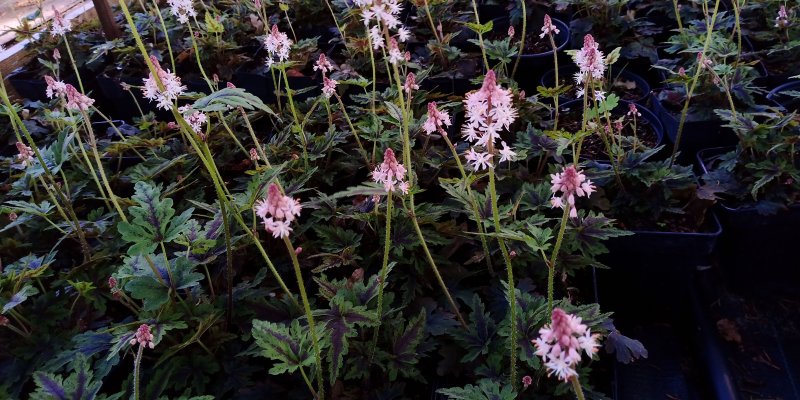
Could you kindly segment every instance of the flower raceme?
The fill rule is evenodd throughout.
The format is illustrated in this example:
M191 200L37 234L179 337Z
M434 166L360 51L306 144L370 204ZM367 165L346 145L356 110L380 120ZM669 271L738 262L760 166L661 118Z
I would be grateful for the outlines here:
M192 0L167 0L168 5L171 7L170 11L173 15L177 17L178 21L182 24L187 24L189 21L189 17L196 17L196 12L193 5Z
M60 36L65 36L71 29L71 24L70 20L64 18L64 17L54 6L53 9L54 14L51 29L51 34L53 37Z
M276 238L286 238L292 231L291 224L300 214L302 207L298 199L292 198L283 194L277 184L272 183L268 187L267 198L257 201L254 208L256 215L262 218L265 228L269 232Z
M67 101L66 107L70 109L76 109L84 112L88 110L90 106L94 103L94 100L83 94L78 91L75 87L70 84L65 84L65 89Z
M577 210L575 206L575 197L589 197L595 191L595 187L590 180L588 180L582 172L576 169L575 165L571 165L565 168L561 173L551 174L551 190L553 194L551 201L551 206L562 208L569 207L569 215L572 219L577 217ZM555 195L561 191L561 197Z
M207 121L207 117L205 113L192 109L190 105L186 105L179 108L178 110L183 116L185 120L195 133L199 136L201 140L205 141L205 135L203 131L203 126Z
M598 335L593 335L588 327L582 323L582 318L567 313L561 309L553 308L550 325L546 325L539 330L539 337L532 341L536 348L535 354L541 357L548 371L548 376L554 375L565 382L578 375L575 368L581 360L581 353L584 352L590 358L597 352L598 346L597 339Z
M66 96L66 85L63 81L57 80L49 75L45 75L44 78L47 85L46 90L46 94L48 98L52 99L56 97L60 97L62 98Z
M291 47L293 43L291 39L288 38L287 34L279 31L277 25L273 25L269 34L265 37L264 41L265 49L267 50L267 54L266 64L269 69L274 65L276 61L282 63L288 61Z
M545 14L544 21L541 31L542 33L538 36L543 39L547 35L556 35L560 33L560 30L552 23L552 19L549 15Z
M399 0L354 0L354 4L362 9L362 15L365 26L369 26L373 18L376 24L382 23L390 29L396 29L401 26L399 15L402 10L402 6Z
M178 97L184 93L188 88L181 83L181 79L168 70L164 70L158 61L154 56L150 56L151 61L165 90L160 89L156 80L151 72L148 77L144 79L143 96L149 100L157 102L157 107L165 110L169 110Z
M132 347L138 344L145 347L154 348L154 342L153 344L154 337L150 329L149 325L143 324L139 326L133 338L129 342Z
M784 29L788 28L791 24L788 12L785 5L781 5L779 9L778 14L775 20L775 27L780 29Z
M423 129L425 133L429 135L438 131L445 136L446 133L441 132L445 129L443 128L451 125L451 120L449 115L446 111L442 111L437 108L437 102L430 102L427 107L428 109L428 116L426 120L423 124Z
M404 194L408 194L409 186L408 181L405 180L406 176L406 168L400 163L397 160L393 150L387 147L384 154L384 159L383 163L376 167L372 174L373 180L378 183L383 184L384 188L387 193L397 190Z
M23 168L31 165L34 161L34 157L35 153L34 153L32 148L28 146L21 142L16 142L16 147L18 151L17 160L22 166Z
M517 112L512 103L512 95L510 90L504 89L497 84L495 72L491 70L486 74L480 90L469 93L464 101L466 110L467 121L461 133L468 141L473 142L473 146L465 156L475 172L490 167L496 141L499 137L501 131L509 129L510 125L516 120ZM509 148L504 146L505 159L512 160L516 154ZM477 152L475 148L481 149Z
M584 45L580 50L573 54L573 60L580 70L575 74L575 81L578 88L577 93L578 97L583 97L585 89L582 87L584 83L593 80L599 81L603 79L605 74L606 66L603 53L599 50L599 46L590 33L584 36ZM604 97L604 92L599 90L594 91L596 100L602 100Z

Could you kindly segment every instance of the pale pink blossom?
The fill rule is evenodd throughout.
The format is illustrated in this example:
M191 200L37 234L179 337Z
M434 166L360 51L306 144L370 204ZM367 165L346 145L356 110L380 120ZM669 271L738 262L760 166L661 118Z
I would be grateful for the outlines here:
M553 198L550 203L554 208L558 207L562 208L569 207L569 215L573 218L577 218L577 210L575 206L575 197L589 197L595 190L595 186L586 177L581 171L577 170L573 164L563 169L562 173L551 174L551 190L553 194ZM561 196L555 196L560 192Z
M277 25L273 25L271 29L270 34L265 37L264 42L265 49L267 50L267 55L266 64L269 69L276 62L282 63L288 60L292 42L285 33L279 31Z
M581 360L581 356L583 352L591 359L598 350L597 335L593 335L588 327L582 323L582 318L569 314L558 308L553 308L550 324L546 325L539 330L539 337L532 341L536 348L535 354L542 358L549 376L554 375L565 382L577 375L576 367Z
M327 76L323 76L323 86L322 91L325 97L328 98L332 97L336 93L336 89L338 81L331 79L330 80Z
M606 66L602 51L599 50L599 46L590 33L584 36L584 44L582 48L573 55L573 60L580 69L575 75L576 86L581 87L586 82L593 80L603 80ZM604 93L599 90L595 92L595 99L600 100L604 99ZM578 97L583 97L585 91L578 89Z
M405 179L406 177L406 170L405 166L397 161L394 151L390 148L386 148L384 155L384 159L382 163L376 167L372 174L373 180L377 183L383 184L384 188L387 193L399 190L405 195L408 191L408 184Z
M257 148L251 148L249 151L249 156L251 161L256 162L260 160L260 157L256 149Z
M73 86L69 84L65 84L65 89L67 100L66 108L72 109L76 109L82 111L87 111L91 106L94 102L94 100L85 95L81 93Z
M498 151L501 156L499 162L501 163L507 161L509 162L517 160L516 159L517 154L509 147L507 145L505 141L501 141L502 148Z
M201 139L201 140L205 140L205 134L203 130L203 126L207 121L207 117L205 113L195 110L189 105L181 106L178 111L183 115L184 119L191 128Z
M700 68L703 69L708 68L708 69L712 68L714 64L712 60L706 57L703 53L704 52L700 52L698 53L697 54L697 62Z
M53 59L57 62L59 62L61 58L60 52L58 48L55 48L52 55Z
M324 75L333 70L333 66L327 58L324 53L320 53L318 60L315 64L313 68L314 71L320 71Z
M51 29L51 34L53 37L58 36L63 36L71 30L71 24L70 20L66 19L54 6L52 11L54 12Z
M410 32L407 28L403 26L398 29L397 33L397 37L400 43L401 42L406 42L410 37Z
M164 70L156 58L151 55L150 59L157 73L158 78L163 86L163 90L158 87L157 81L151 71L148 77L144 79L143 96L149 100L157 102L157 107L165 110L169 110L177 99L181 95L187 90L186 86L182 85L181 79L169 70Z
M16 147L18 152L17 159L18 163L25 167L33 164L34 160L35 153L34 153L32 148L28 146L21 142L16 142Z
M510 90L504 89L497 84L495 72L491 70L486 73L481 89L467 94L464 100L467 120L462 130L462 135L476 146L486 150L477 152L472 149L468 153L469 159L473 169L478 170L491 164L493 154L488 151L495 149L495 143L503 130L508 130L517 117L517 112L512 103L512 95Z
M46 94L48 98L52 99L55 97L60 97L62 98L66 96L66 85L63 81L57 80L52 77L46 74L44 77L47 85L46 90Z
M388 59L391 64L395 65L404 60L404 55L399 49L397 41L391 37L389 45L389 55Z
M428 116L426 120L423 124L423 129L426 134L431 134L451 125L451 120L449 115L446 111L442 111L437 108L437 102L430 102L428 105Z
M477 172L482 170L487 169L492 165L492 161L493 155L487 152L476 152L474 148L470 148L465 154L465 158L473 170Z
M290 225L301 212L302 207L298 199L292 198L283 194L277 184L271 183L268 188L267 197L257 201L254 208L256 215L262 219L266 230L271 233L276 238L287 238L292 231Z
M151 349L154 348L154 337L151 332L150 327L146 324L141 324L134 335L134 337L128 343L133 346L137 344L141 346L148 347Z
M192 0L167 0L168 5L171 7L170 11L173 15L177 17L178 21L182 24L187 24L189 21L189 17L195 18L197 14L194 8Z
M552 23L552 19L549 15L545 14L544 21L541 31L542 33L538 36L543 39L547 35L556 35L560 33L560 30Z
M369 36L372 43L374 50L378 50L384 47L385 41L380 30L377 26L373 26L369 31Z
M512 26L514 25L510 25L508 29L507 34L509 38L513 38L515 35L515 28Z
M402 8L400 0L354 0L353 3L361 9L364 24L368 27L373 20L379 25L382 24L393 30L398 28L401 24L399 17Z

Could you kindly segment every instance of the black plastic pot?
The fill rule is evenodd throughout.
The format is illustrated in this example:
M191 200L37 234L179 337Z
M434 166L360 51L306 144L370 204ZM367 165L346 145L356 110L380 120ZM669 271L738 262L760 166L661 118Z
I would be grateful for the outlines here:
M685 122L678 149L680 153L677 159L680 163L689 164L695 162L695 154L702 149L714 147L735 145L738 141L734 131L723 127L721 121L716 118L705 120L692 119L690 114ZM680 119L680 114L676 114L665 108L657 95L653 95L651 104L655 114L660 120L664 128L664 132L674 146L675 145Z
M622 99L624 100L639 104L646 104L650 94L651 89L649 84L645 79L637 74L627 70L618 73L614 73L615 78L635 82L640 91L640 96L634 99ZM550 69L542 75L539 84L545 87L555 87L555 69ZM572 77L579 70L573 65L559 68L558 72L560 77ZM565 102L573 100L562 95L558 98L560 102ZM534 89L531 93L535 93Z
M784 108L788 111L800 111L800 98L794 98L785 94L785 92L792 91L800 91L800 81L797 80L785 83L775 88L767 94L766 98Z
M48 102L49 100L46 95L47 84L43 77L39 75L36 71L28 67L20 67L13 71L6 77L15 90L21 97L34 101ZM63 81L79 89L78 81L74 73L62 77ZM84 88L89 91L94 88L88 85L90 82L84 79Z
M611 238L605 243L610 252L598 258L611 269L598 269L596 276L601 302L606 309L635 311L651 308L666 308L675 307L675 299L688 292L693 274L697 267L710 265L712 256L722 233L722 227L717 217L712 211L706 215L705 229L703 232L690 233L684 232L633 231L633 235ZM629 304L631 298L637 298L636 304Z
M797 247L800 242L797 238L797 229L800 225L800 204L790 205L773 215L761 215L754 206L744 205L738 207L722 200L716 207L725 231L722 242L721 259L731 283L738 288L749 289L759 282L787 279L797 279L800 275L797 265ZM697 153L697 161L705 173L712 169L715 157L733 150L732 147L706 149Z

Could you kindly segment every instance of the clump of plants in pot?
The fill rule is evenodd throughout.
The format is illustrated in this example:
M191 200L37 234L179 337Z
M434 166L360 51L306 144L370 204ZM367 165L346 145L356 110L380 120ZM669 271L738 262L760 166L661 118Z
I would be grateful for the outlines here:
M737 60L739 48L724 31L708 29L689 30L685 28L670 40L671 45L666 51L674 54L677 58L659 61L658 67L669 74L664 87L653 92L653 111L659 116L667 134L673 144L673 157L684 163L693 163L692 155L704 148L736 144L736 135L722 125L714 110L722 106L737 110L749 110L756 106L754 95L762 92L753 82L759 75L754 67L742 60ZM709 16L706 23L714 22L716 14Z
M771 90L784 83L792 76L800 74L800 67L796 62L800 54L800 19L798 15L799 8L783 1L772 0L747 4L741 8L741 28L743 33L752 44L753 51L747 53L743 56L757 58L765 67L766 75L757 81L767 90Z
M715 185L724 197L719 206L720 216L726 231L724 253L730 273L737 285L745 287L765 275L757 273L759 266L769 265L768 279L796 272L794 268L784 268L791 265L794 257L792 246L792 232L800 223L800 166L798 154L798 135L800 127L795 113L784 114L773 109L763 112L755 113L733 112L729 110L718 110L716 114L736 133L739 140L735 147L708 149L698 152L698 159L705 172L703 179L707 185ZM750 246L758 246L758 252L748 250Z

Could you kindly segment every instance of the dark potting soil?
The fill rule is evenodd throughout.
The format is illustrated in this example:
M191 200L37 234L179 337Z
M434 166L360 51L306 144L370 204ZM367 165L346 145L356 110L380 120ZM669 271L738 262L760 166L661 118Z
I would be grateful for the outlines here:
M623 100L634 102L640 99L646 95L643 89L639 87L635 81L626 79L621 76L615 79L610 88L610 92L615 94ZM574 85L574 77L571 73L564 77L561 73L559 76L559 85L561 86L572 85L572 88L563 96L569 99L577 99L577 93L578 87Z
M598 135L594 134L585 138L581 150L581 157L599 161L608 160L608 156L603 139ZM637 117L635 135L638 139L640 143L649 148L654 148L658 143L658 138L656 132L647 120L642 117ZM582 110L578 109L572 109L559 115L561 128L571 132L577 132L581 130L582 124ZM630 137L634 136L633 125L626 125L622 132L624 136ZM622 116L612 112L612 120ZM626 121L631 121L627 116Z

